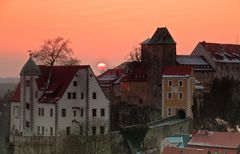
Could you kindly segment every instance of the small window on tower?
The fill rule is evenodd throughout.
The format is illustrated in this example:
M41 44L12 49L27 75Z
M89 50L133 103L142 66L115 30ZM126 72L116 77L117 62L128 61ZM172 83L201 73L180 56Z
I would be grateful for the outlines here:
M95 99L97 98L97 93L95 92L92 93L92 98Z
M97 110L96 109L92 109L92 115L93 117L97 116Z
M77 87L78 86L78 82L76 81L74 81L73 84L74 87Z
M168 81L168 85L169 87L173 86L173 81L171 80Z
M81 108L80 112L80 116L83 117L83 109Z
M30 126L30 125L29 121L26 121L26 127L29 128Z
M25 80L25 83L26 87L30 87L30 80Z
M28 103L26 103L26 109L30 109L30 104Z
M81 99L84 99L84 94L85 93L81 92Z

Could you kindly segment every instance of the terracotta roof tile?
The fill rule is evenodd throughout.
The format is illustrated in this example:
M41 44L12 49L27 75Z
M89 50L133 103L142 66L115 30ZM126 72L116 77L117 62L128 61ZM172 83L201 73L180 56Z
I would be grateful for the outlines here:
M163 75L181 75L179 76L191 75L192 73L192 66L165 66L167 67L163 67Z
M228 132L219 132L203 130L199 130L192 138L188 144L189 145L203 147L214 147L231 148L239 148L240 144L240 133Z

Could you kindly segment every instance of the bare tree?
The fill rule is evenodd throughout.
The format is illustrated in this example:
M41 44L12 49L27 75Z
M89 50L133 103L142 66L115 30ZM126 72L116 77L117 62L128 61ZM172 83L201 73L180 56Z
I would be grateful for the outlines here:
M40 48L39 50L33 52L32 54L35 59L45 65L48 65L52 66L55 64L64 64L64 65L68 64L72 65L80 63L78 62L80 61L76 58L74 58L72 57L73 53L72 49L69 47L70 41L68 40L66 40L62 37L56 37L58 38L49 39L45 40L43 44Z
M140 47L134 47L130 52L128 56L126 57L129 61L133 61L140 62L141 60L141 51Z

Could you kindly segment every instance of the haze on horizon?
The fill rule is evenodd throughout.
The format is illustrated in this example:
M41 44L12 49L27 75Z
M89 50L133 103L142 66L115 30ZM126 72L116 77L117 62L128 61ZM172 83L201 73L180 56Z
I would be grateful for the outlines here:
M4 77L11 76L18 77L21 68L29 56L26 51L29 49L38 49L45 39L61 36L72 41L71 45L77 57L81 60L81 64L90 64L95 71L98 62L104 62L111 68L124 61L124 57L126 57L131 49L147 38L152 36L157 27L167 27L177 43L177 54L190 54L193 49L199 41L237 44L237 34L240 40L240 22L239 18L240 12L240 0L181 0L153 0L149 1L139 0L106 0L102 1L96 0L43 0L39 1L25 0L0 0L0 58L0 77Z

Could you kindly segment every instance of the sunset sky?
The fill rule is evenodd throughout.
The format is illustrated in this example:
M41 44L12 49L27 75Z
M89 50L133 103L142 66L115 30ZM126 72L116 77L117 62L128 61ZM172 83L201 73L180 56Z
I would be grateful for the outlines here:
M75 56L81 60L81 64L90 64L95 71L98 62L104 62L111 68L124 61L124 57L126 57L131 49L147 38L152 36L157 27L167 27L177 43L177 54L190 54L193 49L199 41L215 42L236 44L238 35L240 44L240 0L0 0L0 77L6 77L8 76L15 77L19 76L20 69L27 59L29 55L26 51L29 49L38 49L45 39L61 36L71 40L71 46L75 52Z

